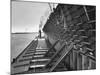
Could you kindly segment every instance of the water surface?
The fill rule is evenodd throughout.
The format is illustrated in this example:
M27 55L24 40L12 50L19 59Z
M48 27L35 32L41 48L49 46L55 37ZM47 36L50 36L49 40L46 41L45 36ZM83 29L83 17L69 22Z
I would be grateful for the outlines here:
M13 58L17 57L28 45L38 34L39 33L30 33L24 34L26 33L20 33L16 34L12 33L11 36L11 60L12 62Z

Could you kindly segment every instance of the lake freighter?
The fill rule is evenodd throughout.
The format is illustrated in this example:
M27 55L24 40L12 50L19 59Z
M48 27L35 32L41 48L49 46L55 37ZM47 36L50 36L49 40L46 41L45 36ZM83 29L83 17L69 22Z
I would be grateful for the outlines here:
M33 40L23 51L22 53L15 58L11 64L11 73L12 75L21 74L29 74L36 73L53 72L66 71L83 70L96 69L96 14L96 6L81 5L63 4L58 4L56 8L54 8L52 12L46 22L43 28L44 35L42 38L41 35L40 35Z

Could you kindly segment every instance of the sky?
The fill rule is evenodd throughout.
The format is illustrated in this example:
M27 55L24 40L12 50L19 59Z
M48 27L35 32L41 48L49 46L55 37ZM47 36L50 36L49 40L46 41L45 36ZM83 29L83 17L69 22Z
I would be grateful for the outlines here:
M22 2L19 1L15 2L17 1L12 1L11 8L11 27L12 33L19 32L38 32L39 28L40 20L44 21L43 22L44 25L47 18L51 11L50 12L50 8L48 4L49 3L41 3L37 2L39 3L35 2L24 2L20 1Z

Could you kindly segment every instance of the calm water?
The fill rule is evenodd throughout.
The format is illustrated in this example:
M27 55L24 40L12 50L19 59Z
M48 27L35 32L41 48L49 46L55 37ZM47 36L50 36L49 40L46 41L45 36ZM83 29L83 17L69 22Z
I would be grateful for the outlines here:
M12 59L19 55L27 46L38 34L36 33L31 33L29 34L11 34L11 62L12 60Z

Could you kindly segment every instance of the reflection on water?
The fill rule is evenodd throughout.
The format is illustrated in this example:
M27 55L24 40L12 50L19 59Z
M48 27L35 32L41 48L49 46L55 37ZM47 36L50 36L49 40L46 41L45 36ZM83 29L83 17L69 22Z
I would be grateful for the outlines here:
M27 46L38 34L39 33L34 33L24 34L20 33L22 34L11 34L11 62L12 60L12 59L19 55L25 48L26 46L27 48Z

